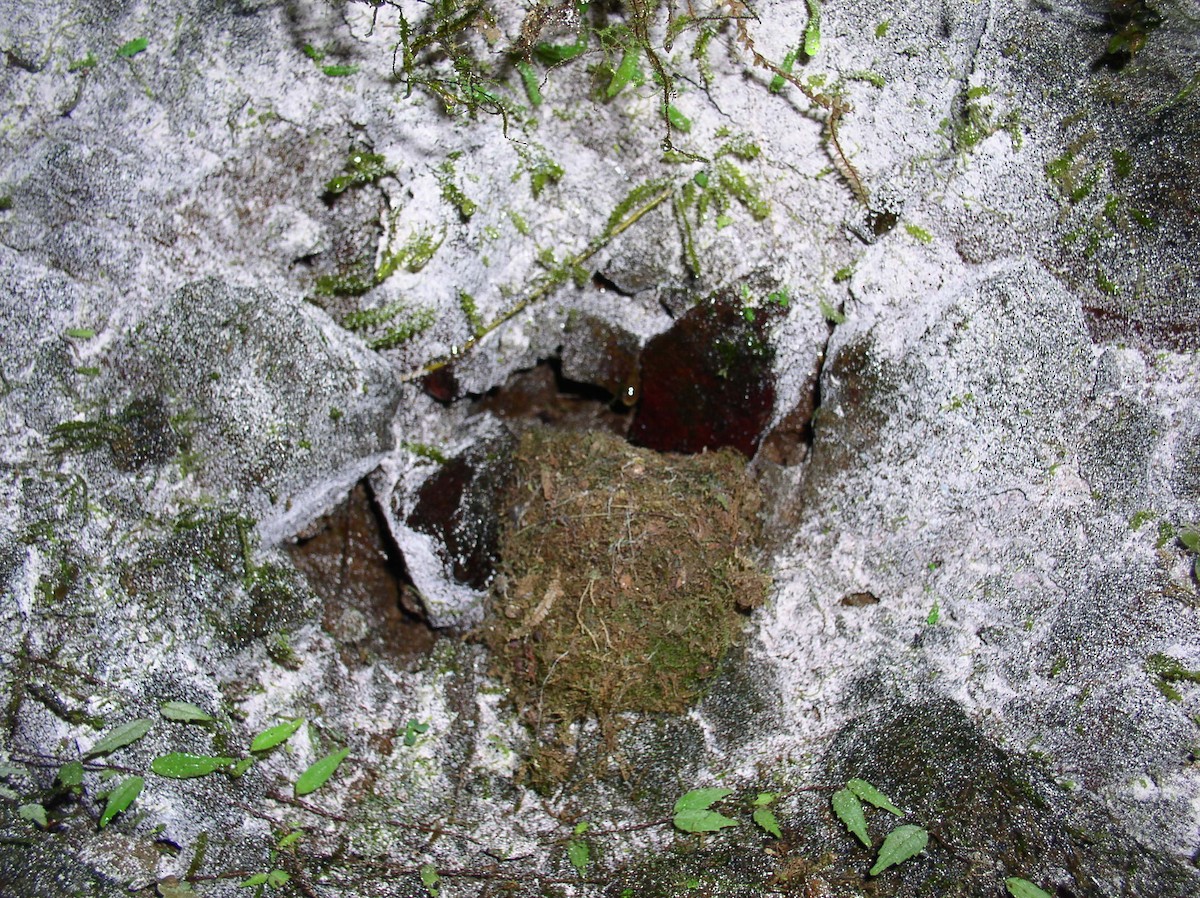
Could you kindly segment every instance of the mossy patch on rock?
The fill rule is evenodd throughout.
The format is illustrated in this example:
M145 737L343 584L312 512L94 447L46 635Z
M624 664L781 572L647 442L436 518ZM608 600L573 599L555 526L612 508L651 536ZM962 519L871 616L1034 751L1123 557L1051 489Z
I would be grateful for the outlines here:
M745 471L745 459L729 450L692 456L666 455L633 446L609 434L532 430L522 438L515 456L515 478L506 499L500 549L502 577L481 632L492 653L491 673L504 683L523 720L539 733L595 715L604 724L621 712L683 712L699 695L705 681L742 629L746 612L764 601L770 581L754 560L761 495Z

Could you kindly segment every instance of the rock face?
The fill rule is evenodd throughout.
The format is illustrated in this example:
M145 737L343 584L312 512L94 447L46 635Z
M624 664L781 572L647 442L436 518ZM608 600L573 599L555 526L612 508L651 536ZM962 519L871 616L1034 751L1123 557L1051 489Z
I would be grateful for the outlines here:
M115 2L0 3L0 535L0 895L247 895L252 885L307 895L1001 895L1012 881L1027 895L1198 895L1200 632L1195 565L1200 544L1200 319L1196 310L1196 12L1184 2L931 3L649 4ZM619 694L632 669L656 669L657 648L615 653L602 609L647 617L678 646L707 618L587 593L590 567L553 577L533 544L507 560L499 536L523 511L497 511L520 435L537 426L603 430L670 454L736 447L760 482L770 557L727 562L775 584L720 660L688 669L706 690L688 706L603 704L553 678L586 653L604 695ZM647 580L682 589L687 564L655 554L656 511L608 538L605 562L643 551ZM587 532L577 515L620 506L618 490L572 478L580 509L554 504L559 473L548 461L538 506L561 532ZM520 583L536 585L496 652L472 628ZM715 484L701 477L690 509L709 536L726 518ZM883 866L878 853L899 826L919 853ZM539 728L553 721L555 758L538 757ZM554 610L573 643L537 630ZM565 765L531 794L541 760Z

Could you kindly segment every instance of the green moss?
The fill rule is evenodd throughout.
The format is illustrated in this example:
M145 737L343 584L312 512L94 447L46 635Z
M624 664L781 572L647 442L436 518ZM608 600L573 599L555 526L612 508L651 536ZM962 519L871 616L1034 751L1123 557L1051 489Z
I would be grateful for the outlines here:
M757 188L736 165L727 159L721 159L715 167L720 187L738 200L750 213L755 220L762 220L770 216L770 204L763 199Z
M383 155L356 150L350 156L344 168L343 173L330 180L325 186L326 194L337 195L351 188L378 181L383 176L393 171L387 164Z
M459 305L468 323L473 337L478 337L484 332L484 323L474 299L470 294L459 290L458 297Z
M1182 701L1182 695L1176 684L1183 683L1200 684L1200 670L1191 670L1176 659L1163 653L1155 653L1146 659L1145 670L1153 679L1155 685L1163 695L1171 701L1178 703Z
M477 204L466 196L456 183L455 161L461 154L453 153L436 168L436 176L441 189L442 198L457 210L463 220L469 219L477 210Z
M920 243L927 244L931 243L933 239L933 235L927 230L914 223L905 223L905 229L907 233Z
M761 497L744 472L745 460L729 451L686 457L665 456L635 448L614 436L533 431L523 437L516 456L516 474L505 504L519 516L502 515L501 562L509 586L494 597L481 633L492 653L492 671L505 685L522 718L532 725L564 725L593 714L607 727L613 715L626 711L679 712L694 701L723 653L740 634L744 610L764 601L768 580L751 562ZM539 749L543 772L567 765L569 753L560 733Z
M405 321L387 328L384 333L368 341L368 346L375 350L384 350L393 349L409 341L432 326L436 320L433 311L426 309L421 309L411 314Z

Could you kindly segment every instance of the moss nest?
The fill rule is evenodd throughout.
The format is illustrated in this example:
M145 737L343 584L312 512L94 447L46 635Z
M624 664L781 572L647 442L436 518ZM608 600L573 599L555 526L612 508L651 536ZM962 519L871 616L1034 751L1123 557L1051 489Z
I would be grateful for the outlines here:
M636 447L613 435L534 429L525 434L517 447L513 479L503 502L500 572L481 634L492 655L491 673L505 685L523 720L539 735L553 730L561 741L568 724L595 716L610 731L613 716L625 712L681 713L697 698L722 655L740 635L747 613L765 600L770 582L757 560L762 495L746 472L746 460L732 449L681 457Z

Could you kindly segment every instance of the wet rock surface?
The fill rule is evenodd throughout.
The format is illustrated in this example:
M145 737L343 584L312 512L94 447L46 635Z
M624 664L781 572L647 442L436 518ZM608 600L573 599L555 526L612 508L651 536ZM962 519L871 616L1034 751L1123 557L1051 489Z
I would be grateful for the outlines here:
M899 4L891 0L756 7L592 4L583 12L491 2L458 18L454 4L64 3L0 8L0 443L0 881L0 894L233 898L254 888L325 898L456 896L1000 895L1014 876L1058 897L1196 895L1200 626L1196 622L1200 419L1196 299L1196 14L1185 1ZM606 647L604 609L679 641L712 607L675 619L616 569L640 559L655 589L695 585L694 550L661 556L663 531L632 516L590 568L573 559L552 570L504 571L507 588L529 587L492 651L468 632L498 596L495 489L517 436L545 423L585 440L631 432L611 457L682 450L668 465L709 464L729 446L748 459L764 495L768 600L736 615L732 649L679 671L649 649L599 665L606 702L645 668L697 686L676 703L598 717L579 694L539 753L537 726L570 663ZM579 495L620 511L624 497L546 466L531 495L570 536L588 527L552 496ZM859 778L890 794L904 818L868 806L865 845L834 813L830 798ZM675 818L679 797L702 787L722 790L713 832L692 833ZM703 519L675 545L733 529L712 482L684 510ZM884 835L902 824L928 833L921 853L871 875ZM181 753L215 767L203 776L170 775ZM577 640L550 652L553 615ZM294 729L274 748L251 747L280 724ZM313 764L330 775L311 792L297 786Z

